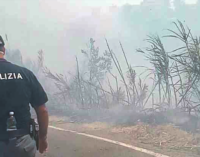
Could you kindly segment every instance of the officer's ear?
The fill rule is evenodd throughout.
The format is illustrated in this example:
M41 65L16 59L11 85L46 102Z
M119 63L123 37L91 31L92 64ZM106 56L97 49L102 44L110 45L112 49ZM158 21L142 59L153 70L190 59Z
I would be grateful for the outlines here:
M6 53L6 50L4 46L3 45L2 50L5 56Z
M5 56L6 51L5 47L3 47L3 50Z
M1 50L4 54L5 56L5 52L6 50L4 46L0 46L0 52Z

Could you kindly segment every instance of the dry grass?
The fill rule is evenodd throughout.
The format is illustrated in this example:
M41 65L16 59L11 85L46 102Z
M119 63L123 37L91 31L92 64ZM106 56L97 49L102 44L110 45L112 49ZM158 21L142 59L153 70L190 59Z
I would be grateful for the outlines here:
M96 123L84 124L83 123L82 127L90 130L97 130L108 129L110 126L106 123L98 122L94 122Z
M68 120L67 117L60 117L54 116L50 116L49 119L50 124L55 123L65 123L66 120Z
M140 123L138 125L130 127L117 127L112 129L112 132L115 133L124 133L130 135L130 136L133 140L137 140L142 143L149 144L156 146L158 146L168 148L178 149L179 148L191 148L197 147L198 144L200 144L200 135L198 134L194 135L181 130L177 128L170 124L166 125L153 126L145 124Z
M145 144L163 148L174 149L190 149L196 148L200 146L200 134L191 134L176 127L171 124L154 126L142 123L138 123L137 125L128 127L116 126L112 126L107 123L99 122L80 124L72 123L68 123L64 122L63 118L59 117L51 116L49 121L53 124L60 124L64 125L67 129L69 129L81 132L87 132L102 131L102 135L103 134L108 131L112 134L123 136L123 134L129 137L130 137L131 141L137 141L137 142Z

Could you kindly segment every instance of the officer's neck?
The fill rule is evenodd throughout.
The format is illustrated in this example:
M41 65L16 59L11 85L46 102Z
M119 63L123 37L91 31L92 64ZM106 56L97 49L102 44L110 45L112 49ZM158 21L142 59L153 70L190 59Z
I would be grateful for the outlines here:
M4 55L0 53L0 59L4 59Z

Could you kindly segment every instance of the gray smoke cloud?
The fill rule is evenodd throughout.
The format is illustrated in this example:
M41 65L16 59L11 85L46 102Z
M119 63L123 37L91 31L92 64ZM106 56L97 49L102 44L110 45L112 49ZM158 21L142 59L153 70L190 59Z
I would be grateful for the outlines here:
M106 49L105 44L104 37L106 37L110 40L113 49L117 51L119 48L118 41L119 39L123 41L124 45L127 49L129 58L138 58L132 62L136 65L142 62L142 57L138 55L133 55L131 51L137 47L141 46L146 34L138 34L139 30L132 34L132 36L137 36L137 41L131 42L134 40L129 37L129 32L131 28L127 28L116 18L118 14L114 11L110 11L107 7L113 5L119 7L126 4L139 5L143 0L100 0L102 1L84 0L80 1L76 0L45 0L41 1L37 0L32 1L30 0L7 0L1 2L0 9L0 34L7 34L9 39L9 46L14 49L19 49L25 58L29 57L33 58L37 56L37 51L43 48L45 55L45 60L48 67L55 71L61 72L74 68L74 56L80 53L80 49L84 48L90 37L92 37L97 40L97 43L100 47L102 52ZM191 2L191 0L187 2Z

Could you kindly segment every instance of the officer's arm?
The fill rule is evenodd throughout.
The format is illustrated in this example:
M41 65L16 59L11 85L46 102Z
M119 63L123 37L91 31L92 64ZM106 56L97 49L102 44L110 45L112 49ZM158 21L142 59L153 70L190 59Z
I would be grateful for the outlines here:
M47 137L48 128L49 118L47 109L45 105L39 105L41 106L35 107L34 108L36 112L39 125L39 137L40 139L44 139L44 141Z
M36 112L39 125L39 134L40 140L43 139L45 139L47 137L48 121L48 112L45 104L47 103L48 99L47 95L42 86L39 82L35 75L31 72L30 75L30 84L32 93L30 102L32 106L35 110Z

